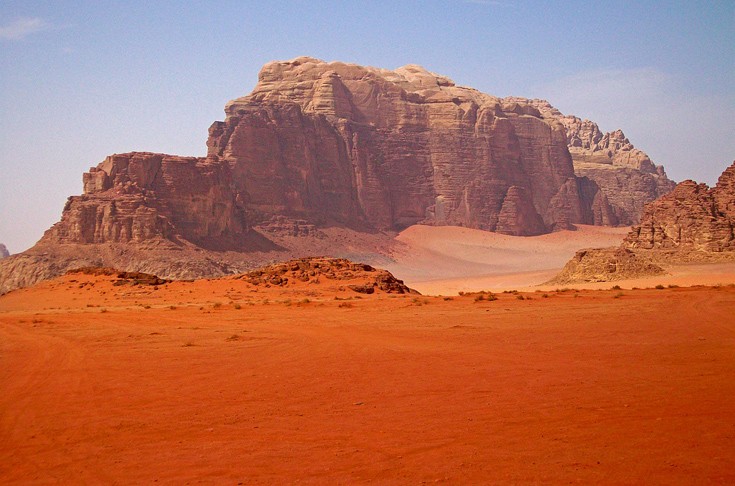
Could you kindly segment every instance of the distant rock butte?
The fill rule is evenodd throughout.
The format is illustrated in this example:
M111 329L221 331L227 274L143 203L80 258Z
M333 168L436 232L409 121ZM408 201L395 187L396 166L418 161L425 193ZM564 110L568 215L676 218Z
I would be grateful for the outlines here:
M0 259L3 258L10 256L10 254L7 248L4 244L0 243Z
M237 272L277 256L303 256L304 249L325 248L326 229L343 228L367 235L386 230L395 231L414 224L458 225L513 235L535 235L572 227L576 224L615 225L637 220L637 200L651 200L665 189L666 175L618 132L601 136L595 124L562 115L545 101L516 98L499 98L456 85L448 78L411 64L393 71L302 57L290 61L266 63L251 94L226 103L226 119L209 127L208 156L200 158L137 152L111 155L83 176L84 195L69 197L60 222L49 229L35 247L0 266L0 292L66 271L73 265L113 265L124 270L153 272L166 278L187 278ZM326 252L347 257L362 244L353 240L332 241ZM577 176L571 154L591 154L580 163L595 167Z
M720 177L714 188L688 180L677 185L673 191L646 205L639 225L634 226L619 248L613 248L579 251L551 283L572 283L582 281L605 281L659 274L664 270L658 265L730 261L735 260L735 162Z

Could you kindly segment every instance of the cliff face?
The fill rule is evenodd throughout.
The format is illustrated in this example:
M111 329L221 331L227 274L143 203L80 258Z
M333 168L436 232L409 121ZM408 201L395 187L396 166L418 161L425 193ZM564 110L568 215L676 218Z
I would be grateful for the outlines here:
M589 120L584 120L572 115L564 115L544 100L531 100L532 104L547 117L555 119L565 126L568 148L573 160L575 174L580 177L587 177L598 185L607 198L620 224L629 225L638 223L645 204L656 199L673 190L676 184L667 177L664 168L653 163L647 154L633 146L621 130L603 133L597 124Z
M527 100L504 101L469 88L457 87L450 79L429 72L418 66L408 66L392 71L300 57L292 61L269 63L260 71L258 84L251 94L226 104L226 121L212 124L208 146L210 159L226 163L231 169L234 185L243 192L252 219L256 221L279 215L346 224L361 222L378 229L398 229L417 223L460 225L516 235L531 235L566 228L575 223L617 224L607 200L595 185L576 179L562 124L542 114Z
M624 246L634 249L712 252L726 252L735 250L735 162L720 177L715 187L710 189L704 184L699 184L690 180L679 183L672 192L646 206L639 226L635 226L624 242Z
M10 254L5 245L1 243L0 244L0 259L10 256Z
M231 177L226 165L208 162L204 159L145 153L130 153L110 156L83 176L84 195L69 197L62 215L62 219L45 233L40 243L128 243L139 244L153 240L167 240L175 242L181 238L206 248L239 248L238 243L247 230L244 212L231 185Z

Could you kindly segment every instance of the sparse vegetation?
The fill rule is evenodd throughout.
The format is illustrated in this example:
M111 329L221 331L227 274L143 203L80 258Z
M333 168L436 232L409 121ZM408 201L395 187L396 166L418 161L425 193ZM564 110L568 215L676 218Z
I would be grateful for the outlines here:
M613 297L613 298L617 299L625 295L621 292L617 292Z
M660 284L659 284L655 286L655 290L656 289L660 290L665 288L664 285Z
M615 285L611 287L611 290L621 290L621 287L619 285Z
M353 306L353 304L349 302L342 302L337 306L340 308L352 308Z

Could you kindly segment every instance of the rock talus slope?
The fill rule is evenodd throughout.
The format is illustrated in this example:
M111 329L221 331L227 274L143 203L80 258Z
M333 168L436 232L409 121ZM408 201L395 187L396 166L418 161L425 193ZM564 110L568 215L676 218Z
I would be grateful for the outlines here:
M358 258L391 240L380 232L397 231L414 224L456 225L522 236L573 228L575 224L617 225L624 212L594 178L576 176L565 118L537 100L496 97L456 85L448 78L411 64L393 71L304 57L265 64L252 93L227 103L225 120L210 126L206 157L187 157L139 152L111 155L83 176L84 194L68 199L60 222L49 229L35 247L0 264L0 292L47 278L77 266L112 266L124 270L154 273L165 278L187 278L235 273L276 259L321 254ZM658 170L637 159L631 155L623 165L633 171ZM635 152L615 146L616 153Z

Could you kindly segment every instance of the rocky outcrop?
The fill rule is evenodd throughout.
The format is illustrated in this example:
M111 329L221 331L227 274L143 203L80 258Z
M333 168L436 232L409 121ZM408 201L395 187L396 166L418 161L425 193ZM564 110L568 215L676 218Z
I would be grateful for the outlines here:
M0 259L10 256L10 254L5 245L1 243L0 244Z
M402 280L397 279L388 271L375 268L369 265L361 263L355 263L343 258L310 257L295 259L285 262L267 266L247 273L238 277L252 285L274 286L285 287L296 282L311 284L316 284L323 280L340 281L344 282L345 287L359 293L372 294L377 291L386 293L405 294L410 293L417 294L418 292L407 287Z
M669 194L646 206L640 224L634 228L623 243L625 247L634 249L674 251L688 253L687 257L692 258L691 252L715 253L735 252L735 162L721 175L716 186L711 189L705 184L701 184L688 180L681 183Z
M716 186L711 189L706 185L687 180L677 185L673 191L646 205L639 225L633 227L619 248L585 250L578 252L551 283L571 283L583 281L606 281L660 274L663 266L674 264L714 262L735 260L735 162L720 177Z
M581 119L573 115L564 115L545 100L531 100L532 105L546 116L557 120L565 126L569 151L573 160L575 173L578 177L587 177L599 186L613 209L619 224L625 225L638 224L644 205L673 190L676 184L667 177L663 167L655 165L646 153L634 147L621 130L603 133L595 122Z
M562 285L585 282L602 282L638 278L665 274L664 269L652 262L645 256L638 255L634 252L624 248L605 248L603 249L586 249L578 251L575 255L565 266L562 271L546 284L551 285Z
M204 248L221 249L244 249L241 243L247 230L244 210L232 185L228 166L200 158L182 157L148 153L129 153L110 156L83 176L84 195L69 197L63 212L61 221L48 230L41 243L123 243L146 244L156 240L176 241L182 238Z

